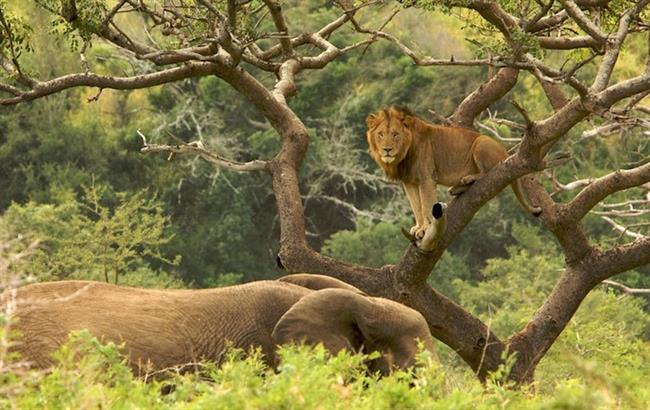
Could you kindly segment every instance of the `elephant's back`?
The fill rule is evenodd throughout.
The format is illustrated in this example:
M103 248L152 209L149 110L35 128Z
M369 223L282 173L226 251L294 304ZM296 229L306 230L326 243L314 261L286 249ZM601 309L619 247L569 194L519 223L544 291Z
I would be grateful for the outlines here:
M261 346L265 355L272 357L275 343L271 336L273 329L280 318L296 303L303 297L313 291L293 284L274 281L260 281L224 288L214 289L194 294L195 300L200 305L199 309L204 315L200 320L207 324L201 328L206 330L193 333L198 338L210 338L213 333L225 335L222 341L230 343L234 347L246 350L251 347ZM207 343L203 340L195 340L196 345L210 346L212 351L204 352L206 356L213 356L224 349L223 343Z
M51 353L67 340L68 334L72 331L85 329L104 342L127 343L127 351L132 363L149 360L157 367L186 361L187 352L192 350L187 336L172 325L187 319L183 312L187 307L178 293L161 290L131 288L90 281L62 281L34 284L18 289L15 295L17 320L16 326L24 337L18 341L16 350L38 367L51 365Z
M273 281L263 281L223 288L195 290L140 289L87 281L63 281L42 283L25 286L12 295L7 294L2 298L15 297L18 318L17 327L25 336L16 349L40 368L51 364L50 354L66 341L69 331L85 329L105 342L126 343L131 362L136 363L140 360L150 360L157 369L206 357L218 360L228 343L244 349L261 345L266 354L273 355L271 332L277 321L293 304L310 291L299 286Z

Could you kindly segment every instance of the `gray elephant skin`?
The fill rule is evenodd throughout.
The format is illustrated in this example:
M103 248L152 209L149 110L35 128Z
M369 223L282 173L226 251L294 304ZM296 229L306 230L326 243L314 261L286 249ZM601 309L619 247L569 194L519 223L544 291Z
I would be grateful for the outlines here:
M390 300L368 296L350 285L329 277L307 274L287 275L279 281L262 281L222 288L197 290L175 290L141 289L87 281L67 281L40 283L19 288L15 296L17 321L15 325L22 335L13 348L34 367L45 368L53 364L51 354L66 340L69 331L85 329L104 342L125 343L125 351L130 365L138 374L204 360L220 362L228 347L240 348L247 352L254 347L260 347L265 361L274 368L277 364L276 349L278 345L290 342L312 344L322 343L332 354L344 349L354 352L381 352L381 357L368 363L369 370L387 374L394 368L405 368L414 364L418 339L430 352L435 350L425 319L415 310ZM8 302L9 294L0 295L0 305Z

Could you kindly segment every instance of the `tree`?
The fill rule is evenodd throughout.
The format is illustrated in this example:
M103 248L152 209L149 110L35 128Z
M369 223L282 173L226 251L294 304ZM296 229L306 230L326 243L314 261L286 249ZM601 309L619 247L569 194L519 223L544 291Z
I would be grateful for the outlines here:
M589 135L647 125L648 108L639 104L650 92L650 57L641 72L621 73L615 71L625 46L645 39L650 46L647 0L612 2L605 0L570 0L538 2L507 0L444 0L400 2L379 30L368 29L364 14L385 2L337 2L341 14L313 32L309 27L289 26L287 17L298 5L283 7L278 1L154 0L120 0L108 6L101 0L40 0L35 2L55 16L54 27L79 50L81 71L41 81L21 64L32 51L28 41L31 27L2 2L0 20L3 105L15 105L81 86L102 89L128 90L152 87L189 78L216 76L240 93L274 127L282 146L271 160L234 161L207 149L202 142L173 145L149 144L143 134L144 152L166 152L199 156L216 166L244 172L260 172L270 174L280 226L279 263L289 272L314 272L338 277L373 295L387 297L417 309L426 317L433 335L456 351L482 380L504 362L504 352L517 354L509 377L519 383L532 380L535 367L564 328L590 290L605 279L650 262L650 236L635 231L631 242L602 247L593 243L582 228L584 218L594 207L618 192L650 182L649 158L631 158L626 169L617 169L606 175L563 185L553 176L554 186L543 185L534 174L560 164L563 156L551 152L578 126L593 118L597 125ZM515 103L524 123L493 119L523 133L516 152L447 206L447 227L435 243L410 243L398 264L373 268L343 263L316 252L308 243L298 174L309 145L309 131L288 102L298 89L297 79L311 70L321 70L341 56L380 41L391 42L418 66L464 66L491 69L487 81L467 96L448 117L438 115L440 121L459 127L495 129L477 121L478 116L504 97L517 84L522 72L531 74L544 91L554 111L542 118L533 119L521 105ZM427 279L446 249L453 243L479 209L514 180L524 176L531 201L543 207L540 222L555 236L565 255L565 271L526 326L502 342L487 325L428 285ZM399 10L412 7L460 11L476 34L477 58L464 60L421 56L383 28ZM132 61L132 68L95 66L85 57L93 41L109 44ZM607 220L629 235L630 231L614 218L626 213L609 203ZM557 202L551 191L581 188L577 194ZM624 202L634 211L648 204L648 198Z

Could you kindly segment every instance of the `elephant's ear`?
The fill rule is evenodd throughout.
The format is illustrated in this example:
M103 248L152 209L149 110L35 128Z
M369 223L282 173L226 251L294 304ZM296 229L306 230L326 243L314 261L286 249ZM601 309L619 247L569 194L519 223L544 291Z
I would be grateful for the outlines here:
M354 352L359 351L366 340L356 322L356 317L360 304L366 303L368 298L354 292L343 289L324 289L313 293L302 298L280 318L273 331L272 336L277 344L290 343L304 343L310 345L321 343L333 354L345 349Z
M365 296L365 293L355 287L337 279L328 276L316 274L299 273L284 276L276 280L280 281L290 283L310 289L314 290L318 290L330 288L335 288L348 290Z

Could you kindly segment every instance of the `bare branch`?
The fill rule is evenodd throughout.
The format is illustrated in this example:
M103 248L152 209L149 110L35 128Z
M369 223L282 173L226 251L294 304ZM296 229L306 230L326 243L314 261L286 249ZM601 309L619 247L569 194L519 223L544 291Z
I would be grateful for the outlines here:
M308 36L309 38L309 42L322 50L322 53L313 57L303 57L299 58L300 66L303 68L315 69L322 68L337 57L340 53L340 50L317 33L315 33Z
M556 191L569 191L587 186L594 182L596 178L589 178L576 180L566 184L562 184L555 176L551 175L551 180Z
M143 140L143 146L140 151L144 153L169 152L170 154L189 154L198 156L217 167L229 169L235 171L269 171L267 162L258 160L242 163L226 159L206 149L203 143L199 141L192 142L185 144L172 145L158 144L148 144L145 136L139 130L137 131Z
M650 163L630 170L619 170L597 179L590 184L579 193L567 206L567 212L565 217L577 221L581 219L590 210L602 200L613 193L629 188L637 186L650 181Z
M617 223L611 218L607 216L602 215L601 218L611 225L615 230L627 236L637 239L649 238L648 236L632 231L627 227Z
M650 129L650 120L639 118L629 118L626 117L622 118L616 118L614 122L602 125L589 130L587 130L582 133L581 139L586 139L594 137L598 135L609 135L615 132L622 132L638 127L642 127Z
M631 206L630 205L629 209L621 210L614 209L603 211L590 211L592 214L599 215L618 217L635 217L650 214L650 209L638 209ZM647 226L650 222L646 223L634 223L632 226Z
M317 34L324 38L328 38L332 33L344 25L350 18L347 13L343 15L320 29L316 34ZM257 57L263 60L267 61L278 55L282 52L282 46L278 44L258 53ZM295 48L309 43L309 34L303 33L290 39L292 47ZM368 6L368 4L364 4L349 12L352 16L357 9Z
M593 54L588 58L578 63L568 71L564 71L553 68L543 63L543 62L529 54L527 54L523 57L528 61L529 67L525 67L537 77L546 81L553 83L560 81L567 84L573 88L582 96L586 95L589 92L587 86L577 79L575 77L576 72L583 66L593 59L596 56ZM567 104L565 103L562 107L563 107Z
M480 129L483 129L487 131L500 141L507 142L516 142L514 143L520 142L521 138L509 138L503 137L495 127L490 126L484 122L480 121L475 121L475 126Z
M606 87L609 81L611 74L618 59L620 49L628 33L631 22L642 10L650 1L650 0L643 0L638 2L635 8L627 11L620 19L617 33L613 39L607 41L607 50L604 58L600 66L593 84L590 90L597 91L601 91ZM565 3L571 3L569 0Z
M67 89L84 86L89 87L97 87L105 89L139 89L167 83L187 78L219 73L218 65L210 63L200 63L196 62L152 73L127 77L119 77L105 76L92 73L84 73L70 74L44 82L38 82L31 90L22 92L18 95L0 100L0 105L11 105L35 99L53 94Z
M630 295L645 294L650 294L650 289L644 288L631 288L619 282L611 280L603 280L602 283L611 286L615 287L622 290L626 294Z
M622 202L616 203L605 204L601 204L602 207L607 208L628 207L626 206L641 205L650 204L650 199L645 199L643 200L630 200Z
M355 217L359 217L359 216L371 219L371 220L378 221L382 219L381 215L377 213L371 211L359 209L351 203L342 200L336 197L328 195L319 195L314 198L319 199L323 199L343 208L353 215Z
M291 58L294 54L293 47L290 40L289 35L289 31L286 22L282 13L281 6L278 1L270 0L264 0L264 2L268 8L273 19L274 23L280 34L284 34L280 38L280 42L282 49L283 54L285 58Z
M563 6L567 13L578 25L582 29L599 43L604 43L607 39L607 35L601 31L599 27L590 20L573 0L561 0Z

